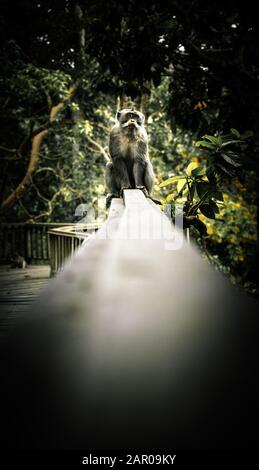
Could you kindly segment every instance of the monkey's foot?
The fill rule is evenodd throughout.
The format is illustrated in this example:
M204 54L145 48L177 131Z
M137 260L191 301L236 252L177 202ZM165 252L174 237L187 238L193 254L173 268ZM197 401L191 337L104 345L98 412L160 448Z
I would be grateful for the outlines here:
M149 194L145 186L136 186L136 189L141 190L147 198L148 196L149 198Z
M108 193L106 197L106 208L110 208L109 207L111 203L111 201L113 198L117 198L120 197L119 194L113 193Z

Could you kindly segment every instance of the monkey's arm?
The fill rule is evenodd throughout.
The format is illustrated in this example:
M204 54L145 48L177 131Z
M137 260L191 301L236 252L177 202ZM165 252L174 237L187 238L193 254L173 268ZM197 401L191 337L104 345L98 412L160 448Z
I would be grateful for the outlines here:
M122 157L120 145L120 131L118 127L117 126L113 126L115 127L111 130L109 138L109 152L113 163L115 159Z
M131 188L130 180L129 178L127 166L124 158L121 153L120 149L120 145L119 139L115 132L111 132L109 144L109 149L112 161L112 174L114 185L121 194L123 189L127 189Z

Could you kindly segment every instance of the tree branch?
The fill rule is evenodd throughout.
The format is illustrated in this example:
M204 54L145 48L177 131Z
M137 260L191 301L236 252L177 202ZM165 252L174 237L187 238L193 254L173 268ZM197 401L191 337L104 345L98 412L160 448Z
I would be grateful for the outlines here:
M108 153L106 152L104 147L103 147L96 141L91 138L92 137L87 136L86 137L92 145L94 145L98 150L104 157L107 162L111 161L110 160Z
M48 125L47 127L38 129L37 131L33 132L33 137L31 150L29 162L27 170L25 175L22 180L15 189L9 196L5 198L0 207L1 211L4 211L9 208L13 206L24 194L26 190L32 181L32 177L36 170L38 165L39 157L39 152L40 148L43 138L47 135L48 131ZM63 101L52 107L50 111L49 122L52 123L54 122L58 114L68 100L70 100L73 95L78 87L81 80L77 80L75 84L71 85L68 91L67 95Z

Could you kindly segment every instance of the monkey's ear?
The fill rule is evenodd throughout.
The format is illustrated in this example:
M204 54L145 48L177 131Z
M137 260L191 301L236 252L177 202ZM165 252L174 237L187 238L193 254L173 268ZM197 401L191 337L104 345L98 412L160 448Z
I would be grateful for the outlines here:
M121 110L118 110L116 114L116 120L120 121L119 120L121 115Z

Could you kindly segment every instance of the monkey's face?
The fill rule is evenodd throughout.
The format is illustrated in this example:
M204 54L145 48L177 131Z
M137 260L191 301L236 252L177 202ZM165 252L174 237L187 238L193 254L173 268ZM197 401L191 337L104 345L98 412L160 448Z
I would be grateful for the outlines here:
M124 134L128 136L128 137L132 136L133 137L140 133L144 123L144 115L140 112L127 109L120 111L117 114L117 118L119 122L121 128Z

